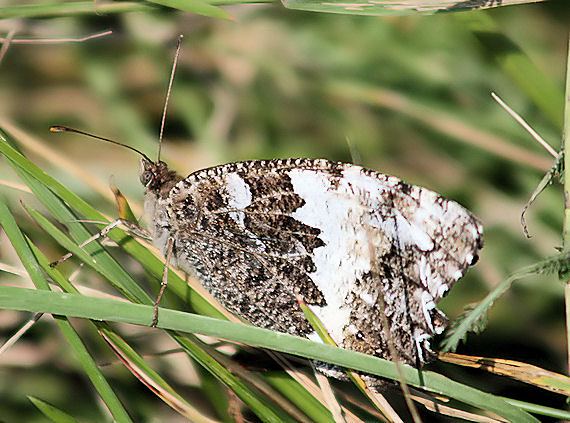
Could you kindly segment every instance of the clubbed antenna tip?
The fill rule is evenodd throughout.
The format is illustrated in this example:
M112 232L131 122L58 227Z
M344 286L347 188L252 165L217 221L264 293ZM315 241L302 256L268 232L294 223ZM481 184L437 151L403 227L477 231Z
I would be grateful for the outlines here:
M86 136L92 138L107 142L124 147L133 151L137 153L143 157L150 162L153 162L144 153L137 149L131 146L118 142L114 140L95 135L84 131L69 127L65 126L58 125L50 126L50 132L70 132L75 133Z

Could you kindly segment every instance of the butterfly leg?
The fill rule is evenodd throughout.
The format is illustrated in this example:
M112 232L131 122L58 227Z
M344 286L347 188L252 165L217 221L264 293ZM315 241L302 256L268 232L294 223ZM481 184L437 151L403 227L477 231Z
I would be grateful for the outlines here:
M95 234L80 244L79 245L81 248L90 243L100 238L104 237L113 229L119 225L123 225L127 230L127 232L136 236L149 239L150 235L147 231L136 224L136 223L120 218L106 225L100 232ZM73 253L69 252L50 264L50 267L55 267L64 261L72 257Z
M158 308L162 297L168 283L168 273L169 265L171 257L173 250L174 240L171 236L167 242L167 248L165 258L165 265L163 274L161 282L161 287L154 306L154 311L152 323L151 327L156 327L158 320Z

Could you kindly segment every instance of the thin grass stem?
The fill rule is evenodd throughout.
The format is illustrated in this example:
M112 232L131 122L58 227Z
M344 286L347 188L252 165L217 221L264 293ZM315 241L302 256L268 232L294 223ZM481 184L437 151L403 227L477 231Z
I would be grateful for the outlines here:
M567 250L570 244L570 172L567 171L570 167L570 158L568 152L570 149L570 133L569 129L570 121L570 106L569 102L570 88L570 41L568 47L567 67L566 72L565 97L564 120L564 124L562 136L562 150L564 153L564 167L566 170L564 177L564 217L563 236L564 248ZM570 279L565 275L566 280L565 291L566 319L568 362L568 367L570 372L570 283Z
M526 121L517 113L504 102L496 93L492 92L491 97L506 111L542 146L555 158L559 155L558 154L555 149L546 142Z

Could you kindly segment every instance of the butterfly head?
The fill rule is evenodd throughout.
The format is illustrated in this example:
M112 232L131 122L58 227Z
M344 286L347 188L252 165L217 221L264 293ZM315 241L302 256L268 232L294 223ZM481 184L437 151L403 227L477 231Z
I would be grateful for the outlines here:
M141 168L139 177L141 183L145 188L147 192L151 192L160 197L165 197L173 186L182 179L176 172L169 169L165 162L160 161L154 162L143 156L141 159Z

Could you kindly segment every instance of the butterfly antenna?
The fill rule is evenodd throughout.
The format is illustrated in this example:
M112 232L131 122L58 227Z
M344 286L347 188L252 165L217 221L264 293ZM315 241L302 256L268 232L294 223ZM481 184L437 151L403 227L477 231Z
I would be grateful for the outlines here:
M158 156L157 161L160 161L161 149L163 138L166 117L167 109L169 102L173 84L175 74L180 52L181 47L181 43L183 36L181 33L178 38L176 51L171 72L167 93L164 106L163 111L160 129L159 138Z
M152 163L152 160L148 158L149 157L139 150L131 146L106 138L99 136L83 131L69 127L65 126L53 126L49 128L51 132L71 132L86 136L103 141L107 142L124 147L133 151L137 153Z

